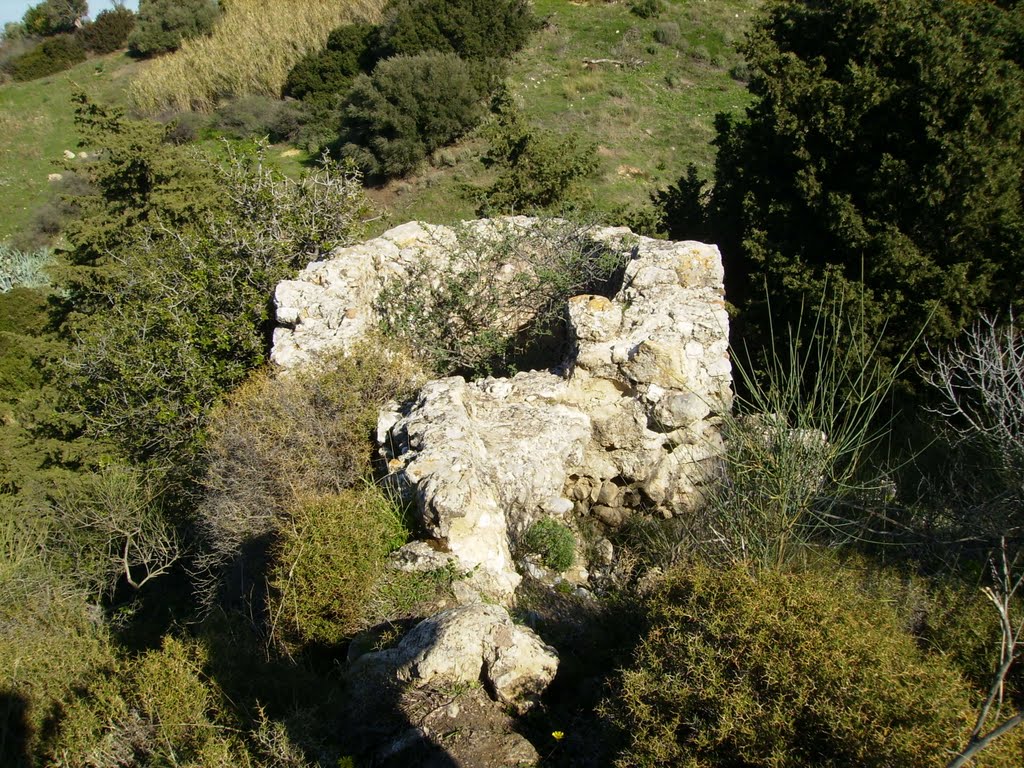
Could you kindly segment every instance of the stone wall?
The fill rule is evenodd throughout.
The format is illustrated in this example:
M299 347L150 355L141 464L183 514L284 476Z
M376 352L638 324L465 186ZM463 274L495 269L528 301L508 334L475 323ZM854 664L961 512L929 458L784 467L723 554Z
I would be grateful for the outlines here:
M391 481L415 500L425 531L471 575L473 586L492 597L508 602L521 578L514 562L515 545L530 524L547 515L573 525L586 516L611 529L635 514L682 515L700 503L703 487L715 479L722 448L717 417L731 407L731 375L721 259L717 247L694 242L669 242L639 237L622 228L598 228L588 233L595 241L630 253L622 284L613 297L577 296L568 305L572 352L553 370L522 372L511 378L470 381L455 376L428 382L413 403L394 404L382 413L377 434ZM442 260L455 233L448 229L414 222L398 227L371 241L336 251L329 260L310 265L297 279L279 284L275 297L278 323L271 360L283 368L295 367L334 349L350 350L378 321L375 303L383 285L424 255ZM519 217L495 223L487 220L470 224L478 230L509 225L529 229L533 220ZM573 574L574 582L586 584L586 563Z

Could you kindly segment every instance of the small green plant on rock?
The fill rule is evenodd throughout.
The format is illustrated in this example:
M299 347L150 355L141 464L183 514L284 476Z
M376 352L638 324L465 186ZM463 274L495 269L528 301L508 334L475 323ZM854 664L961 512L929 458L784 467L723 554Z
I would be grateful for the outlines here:
M551 518L544 518L531 525L524 538L524 544L527 550L540 555L544 565L558 572L563 572L573 565L575 561L575 536L567 526Z

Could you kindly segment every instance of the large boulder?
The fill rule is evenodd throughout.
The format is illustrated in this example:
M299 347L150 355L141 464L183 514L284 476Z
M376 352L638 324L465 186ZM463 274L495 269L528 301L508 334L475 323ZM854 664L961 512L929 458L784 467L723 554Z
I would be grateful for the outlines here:
M377 436L393 482L415 501L423 524L438 546L451 554L479 590L502 602L509 600L520 580L513 558L514 545L533 522L547 515L571 524L584 515L611 529L638 513L669 516L688 512L700 503L708 483L717 478L723 446L717 424L731 404L731 373L721 259L717 247L694 242L668 242L635 236L624 228L595 228L587 234L597 243L629 254L621 287L611 296L577 296L567 303L572 353L549 371L522 372L511 378L471 381L453 377L428 382L413 404L395 404L381 414ZM412 223L358 246L337 251L329 261L312 265L295 280L280 284L276 295L278 322L272 359L284 368L298 365L330 349L349 349L379 322L376 300L385 284L425 254L443 264L455 234L446 228ZM471 223L477 232L510 225L508 221ZM527 230L533 220L517 216L511 224Z

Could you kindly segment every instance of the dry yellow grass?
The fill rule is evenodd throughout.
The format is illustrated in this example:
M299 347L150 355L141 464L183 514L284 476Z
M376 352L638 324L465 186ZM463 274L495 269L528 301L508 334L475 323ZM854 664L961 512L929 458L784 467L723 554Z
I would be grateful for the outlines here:
M215 107L219 99L254 94L278 96L290 68L306 53L322 46L331 30L346 22L378 20L385 0L278 0L268 3L263 0L231 0L224 3L225 11L211 35L186 42L179 51L153 62L131 85L129 92L133 105L142 112L152 114L166 109L207 111Z

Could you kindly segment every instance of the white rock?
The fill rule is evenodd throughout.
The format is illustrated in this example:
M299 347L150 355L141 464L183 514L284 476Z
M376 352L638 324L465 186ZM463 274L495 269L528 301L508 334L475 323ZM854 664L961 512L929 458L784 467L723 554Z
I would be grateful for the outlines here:
M439 683L475 683L482 680L496 700L522 710L528 709L555 676L559 661L553 649L542 642L532 630L515 624L505 609L493 604L475 603L444 611L423 621L408 633L395 648L364 655L354 661L350 670L352 678L379 676L421 687Z

